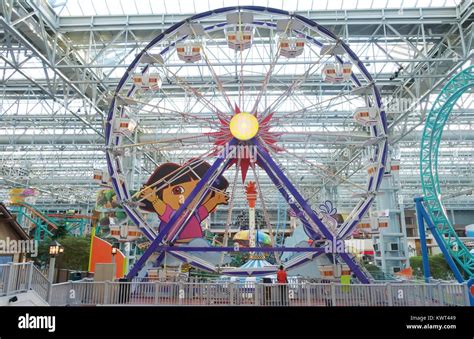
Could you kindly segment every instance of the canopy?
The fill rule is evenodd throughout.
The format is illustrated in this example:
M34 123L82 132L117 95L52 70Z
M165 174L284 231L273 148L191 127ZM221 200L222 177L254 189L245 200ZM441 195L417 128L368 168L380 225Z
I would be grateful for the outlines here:
M262 231L256 231L256 239L257 243L270 246L271 244L271 240L270 236ZM249 240L249 230L243 230L238 232L234 235L233 240L239 242L248 242Z
M236 268L227 268L222 270L223 274L235 276L250 276L265 275L274 274L278 269L276 265L271 264L264 259L251 259L240 267Z

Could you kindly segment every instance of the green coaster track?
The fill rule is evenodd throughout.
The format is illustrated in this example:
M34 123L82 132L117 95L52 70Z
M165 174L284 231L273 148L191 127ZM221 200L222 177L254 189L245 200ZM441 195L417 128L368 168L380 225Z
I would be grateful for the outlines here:
M420 169L425 205L435 226L434 231L438 233L439 237L443 241L451 256L461 269L470 277L474 277L474 257L456 234L446 214L441 198L441 192L438 175L438 153L444 127L457 100L465 93L471 93L474 89L474 66L470 66L457 74L442 88L441 92L435 101L426 121L422 136L420 158Z

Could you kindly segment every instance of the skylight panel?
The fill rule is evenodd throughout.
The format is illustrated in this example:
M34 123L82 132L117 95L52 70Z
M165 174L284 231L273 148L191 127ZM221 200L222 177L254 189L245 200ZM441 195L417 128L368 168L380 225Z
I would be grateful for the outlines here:
M268 7L277 8L283 8L283 0L268 0L268 5L267 5ZM294 1L289 1L292 2Z
M367 9L374 8L376 7L385 5L385 1L375 1L375 2L372 0L357 0L357 9ZM356 8L354 7L356 6L352 7L350 8ZM347 6L346 8L348 8ZM345 6L345 3L344 4Z
M278 8L290 11L333 10L363 9L374 8L380 9L385 8L399 9L404 8L437 7L454 7L460 4L462 0L293 0L289 1L279 0L162 0L49 0L49 2L55 12L61 16L82 16L105 15L133 15L138 14L142 15L151 14L189 14L202 12L222 7L240 5L251 5Z
M105 3L105 8L102 8L101 6L102 12L101 16L102 15L116 15L123 14L120 6L118 2L118 0L103 0L105 1L100 1L101 2ZM98 1L96 1L96 3L100 2Z
M342 0L332 0L328 2L328 7L326 7L330 10L336 10L341 9L343 4Z
M397 0L389 0L387 3L387 8L396 8L400 9L402 8L406 8L406 6L402 6L403 1Z
M238 0L238 5L243 6L247 6L254 5L253 2L255 1L251 0Z
M137 12L137 14L142 14L140 15L147 14L151 14L151 10L149 1L145 1L141 0L143 1L135 1L135 5Z
M430 5L432 1L433 0L418 0L417 7L425 7L430 6Z
M210 7L212 8L216 8L220 7L222 1L222 7L226 7L235 5L235 1L231 0L224 0L218 1L208 0L206 1L196 1L196 6L198 6L198 4L207 2Z
M66 5L66 8L70 15L73 16L80 16L84 15L77 1L75 0L69 0Z
M341 1L342 10L343 9L355 9L358 5L358 0L343 0L345 1Z
M297 10L297 6L298 2L296 1L283 1L282 6L278 8L283 8L284 10L291 11L295 11Z
M180 10L180 6L178 2L179 1L166 1L164 2L166 13L168 14L172 14L181 13Z
M300 11L307 11L312 10L313 4L313 0L298 0L297 3L297 10Z
M83 15L88 16L92 16L97 14L95 10L91 0L85 0L78 2L78 3L83 12Z
M106 1L95 1L94 0L93 5L96 11L97 15L106 15L110 14L110 9L109 11L108 5Z
M150 0L150 4L152 9L152 12L155 14L161 14L165 13L165 7L164 0Z

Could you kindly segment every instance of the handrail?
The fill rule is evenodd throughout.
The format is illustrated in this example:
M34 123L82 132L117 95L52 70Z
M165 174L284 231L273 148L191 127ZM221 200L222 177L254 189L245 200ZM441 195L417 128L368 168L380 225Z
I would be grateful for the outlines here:
M270 306L465 306L469 305L468 289L467 284L447 283L414 284L406 283L362 284L347 285L338 283L309 283L269 284L250 282L237 283L233 282L216 283L202 282L197 283L181 282L151 281L147 282L75 281L67 283L53 285L53 297L52 305L56 306L73 305L179 305L200 306L223 305Z
M0 296L7 296L27 292L31 290L35 291L37 295L45 301L47 301L49 292L51 288L51 284L45 276L35 267L33 262L28 262L26 263L12 263L0 265Z

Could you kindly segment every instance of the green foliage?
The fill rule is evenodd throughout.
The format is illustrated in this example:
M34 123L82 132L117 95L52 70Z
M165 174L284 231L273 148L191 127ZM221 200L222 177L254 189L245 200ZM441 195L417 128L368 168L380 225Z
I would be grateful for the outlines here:
M62 239L61 240L61 244L64 248L63 256L61 262L62 268L65 268L73 270L78 270L87 271L88 267L89 260L90 244L90 237L67 237Z
M434 279L452 279L453 275L449 266L442 254L436 254L438 255L429 256L428 258L430 267L431 275ZM422 256L415 256L410 258L410 264L413 269L415 277L423 277Z
M240 267L241 266L247 262L249 258L249 254L244 252L240 253L238 252L231 254L231 261L230 266L236 267Z
M386 273L382 272L381 268L374 264L364 263L363 264L364 268L370 273L375 280L390 280L394 279L388 274L384 274Z
M64 247L64 253L58 256L57 261L57 268L63 269L87 271L89 261L90 241L90 237L80 237L66 236L57 241ZM49 259L49 242L44 242L40 244L38 251L38 256L35 258L31 258L39 265L43 265L48 263Z
M63 223L61 223L58 227L54 233L52 237L53 240L58 240L63 238L67 236L68 234L68 232L65 224Z
M380 273L381 271L380 267L377 266L373 264L363 264L363 265L367 270L368 271L371 273Z

